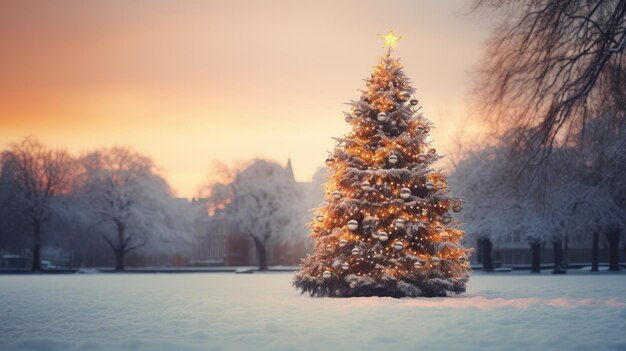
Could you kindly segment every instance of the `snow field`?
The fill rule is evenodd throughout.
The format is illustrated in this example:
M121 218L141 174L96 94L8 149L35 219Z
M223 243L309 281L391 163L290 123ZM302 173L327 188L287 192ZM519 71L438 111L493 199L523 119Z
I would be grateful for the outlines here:
M430 350L626 350L626 275L596 275L534 276L526 274L494 275L472 274L466 294L450 298L354 298L348 299L314 298L301 295L291 287L292 273L274 273L243 275L227 273L190 274L104 274L82 275L16 275L0 276L0 350Z

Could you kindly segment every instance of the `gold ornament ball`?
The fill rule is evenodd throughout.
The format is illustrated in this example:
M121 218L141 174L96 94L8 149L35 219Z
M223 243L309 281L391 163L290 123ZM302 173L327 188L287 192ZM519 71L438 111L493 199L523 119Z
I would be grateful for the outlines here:
M330 271L326 270L327 271L324 271L322 276L323 276L324 279L328 279L331 278L332 275Z
M400 198L405 199L405 200L411 197L412 195L412 193L410 189L408 188L402 188L400 191L399 196L400 194Z
M334 158L328 157L330 158L327 158L325 162L327 164L325 165L332 166L335 162Z
M441 239L445 241L449 240L450 237L449 233L445 232L442 232L440 235Z
M384 112L380 112L377 116L377 120L380 122L382 122L386 121L388 117L386 113Z
M317 214L316 219L318 222L323 222L324 220L324 216L322 215L318 215Z
M403 91L398 94L398 96L399 100L404 102L409 100L411 96L410 92L406 91Z
M378 239L382 242L383 242L387 241L389 237L387 233L385 232L380 232L379 235Z
M434 227L435 231L440 232L442 232L444 230L443 226L439 225L437 225Z
M357 221L355 220L350 220L347 224L348 229L352 231L353 231L357 230L359 226Z
M315 233L317 233L322 229L318 226L315 226L312 228Z
M426 161L428 156L425 154L421 154L418 156L418 160L422 162Z
M337 200L341 198L342 196L341 192L337 191L333 192L332 195L333 199Z

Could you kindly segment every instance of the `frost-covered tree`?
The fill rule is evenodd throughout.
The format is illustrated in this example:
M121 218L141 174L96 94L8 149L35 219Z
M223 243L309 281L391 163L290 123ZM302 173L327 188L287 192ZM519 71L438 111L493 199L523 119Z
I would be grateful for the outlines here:
M184 226L185 221L176 207L176 202L166 181L159 175L155 166L150 159L126 148L116 148L98 150L85 155L80 161L82 172L77 185L77 194L81 198L83 206L90 212L90 216L115 255L115 270L124 270L124 258L128 253L150 245L150 252L154 254L155 248L178 247L190 244L189 228Z
M3 151L1 156L3 189L5 190L4 205L9 207L2 212L13 214L13 218L26 223L31 232L30 242L32 243L32 270L40 270L42 236L44 231L44 227L50 220L53 215L55 203L59 195L68 193L71 180L74 174L74 160L65 150L53 150L33 139L29 138L19 143L11 144L8 150Z
M286 241L296 236L302 231L300 222L302 203L302 196L287 172L277 163L264 160L254 160L249 164L230 170L222 165L222 171L223 179L208 186L210 212L223 218L233 224L233 228L249 236L255 246L260 270L268 270L267 254L270 245L277 242Z
M552 243L555 255L555 273L561 272L562 242L566 238L580 242L594 242L594 265L597 269L599 233L605 233L611 256L610 262L611 269L618 269L618 243L626 225L626 211L625 203L623 151L626 146L626 133L615 131L615 119L599 119L589 125L589 132L595 131L595 138L590 134L585 137L590 145L594 139L592 148L582 148L575 144L556 148L549 157L540 182L536 181L533 172L518 172L516 168L516 144L509 141L516 139L504 137L496 144L465 151L465 159L457 163L456 168L450 179L460 195L468 199L462 218L467 224L466 229L470 237L484 235L499 243L515 241L521 238L527 240L532 250L532 272L540 272L540 249L547 243ZM511 133L525 133L518 130Z
M330 176L325 186L326 203L318 209L313 220L310 224L315 245L313 254L304 259L293 283L298 289L311 295L344 297L355 296L445 296L450 293L463 293L468 276L468 250L459 245L463 234L449 212L461 210L462 200L450 196L445 174L430 167L440 157L427 140L432 124L419 113L418 102L412 95L414 91L398 59L391 57L391 48L374 68L361 98L350 103L352 111L346 114L346 120L353 128L338 144L326 162L330 169ZM384 38L390 44L394 43L394 35L390 32Z
M516 161L511 155L513 151L506 141L511 139L504 138L499 144L466 151L464 160L457 163L456 168L450 179L460 195L468 200L461 218L465 223L469 238L476 240L485 237L497 244L524 240L529 244L532 254L531 272L540 272L541 250L544 244L549 241L558 246L554 251L559 252L560 243L566 233L565 224L571 211L570 197L562 194L565 185L570 186L572 182L564 177L556 181L560 175L553 173L543 181L554 181L554 184L546 185L534 182L529 173L517 173L515 169Z
M609 247L610 270L619 270L619 244L626 229L626 178L622 175L626 174L626 156L624 152L626 148L626 116L623 109L617 109L609 107L602 116L589 123L585 133L580 136L582 146L576 145L574 149L578 160L576 172L585 188L585 198L581 201L579 210L581 214L585 211L592 216L592 220L583 225L593 233L594 254L592 260L592 269L597 271L598 261L598 250L601 233L605 234L606 242Z

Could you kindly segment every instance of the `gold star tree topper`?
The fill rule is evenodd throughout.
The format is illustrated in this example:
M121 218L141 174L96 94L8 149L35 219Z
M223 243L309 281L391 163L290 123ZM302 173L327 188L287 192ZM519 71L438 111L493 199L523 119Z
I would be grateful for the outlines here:
M394 34L392 28L389 28L388 33L384 35L383 34L379 34L379 35L384 41L384 47L389 47L394 50L397 46L397 41L399 41L402 37Z

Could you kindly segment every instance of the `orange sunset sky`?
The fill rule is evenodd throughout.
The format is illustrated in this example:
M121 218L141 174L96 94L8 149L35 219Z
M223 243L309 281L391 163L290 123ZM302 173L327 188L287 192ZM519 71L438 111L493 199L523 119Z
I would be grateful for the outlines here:
M32 135L51 147L64 147L75 153L103 146L130 146L155 160L179 196L193 197L210 172L214 160L230 163L256 157L270 158L283 163L291 156L297 180L309 180L334 145L333 136L341 136L349 130L341 111L348 110L344 103L359 96L372 67L384 52L378 33L385 33L390 25L402 37L394 54L402 58L408 76L412 78L425 114L438 127L433 132L434 145L444 153L452 147L451 139L461 130L479 129L476 119L470 117L471 71L477 68L490 27L483 18L467 15L470 1L82 1L15 1L0 2L0 148Z

